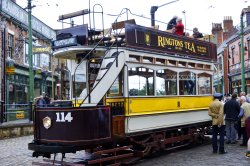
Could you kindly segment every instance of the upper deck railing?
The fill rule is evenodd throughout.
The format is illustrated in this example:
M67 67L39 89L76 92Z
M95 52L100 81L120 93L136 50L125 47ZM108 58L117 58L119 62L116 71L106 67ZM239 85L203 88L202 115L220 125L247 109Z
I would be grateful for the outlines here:
M57 36L57 40L53 42L53 48L56 49L65 47L87 45L94 45L99 44L99 46L103 46L107 47L112 46L126 47L151 51L159 52L170 55L178 55L183 56L187 58L193 58L203 60L212 61L216 61L217 58L216 45L210 42L193 38L184 36L179 36L174 34L167 31L159 30L154 27L149 27L137 25L135 19L129 19L129 14L135 18L142 17L131 12L129 9L125 8L121 12L117 17L110 28L104 29L104 25L99 29L95 27L91 29L91 25L85 24L65 29L59 30ZM125 20L117 20L124 15L126 16ZM143 17L143 19L148 19L150 18ZM93 19L95 18L93 12ZM95 20L91 21L95 23Z

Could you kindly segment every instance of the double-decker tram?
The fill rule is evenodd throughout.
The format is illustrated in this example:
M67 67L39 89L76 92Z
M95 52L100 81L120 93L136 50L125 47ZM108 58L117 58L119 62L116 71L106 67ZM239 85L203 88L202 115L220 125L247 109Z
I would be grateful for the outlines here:
M48 158L51 154L62 153L64 158L66 153L72 153L83 150L91 156L86 160L84 164L108 164L121 163L126 159L138 157L143 157L160 150L166 150L204 141L206 130L211 124L211 119L208 115L208 107L212 99L213 64L216 60L216 47L213 43L174 34L149 27L137 25L135 19L114 22L111 29L98 31L91 28L86 24L60 30L57 36L57 40L53 42L54 51L53 57L65 59L65 65L69 71L69 96L70 100L65 101L59 100L54 102L48 107L35 108L34 115L34 141L27 146L33 151L33 157L43 156Z

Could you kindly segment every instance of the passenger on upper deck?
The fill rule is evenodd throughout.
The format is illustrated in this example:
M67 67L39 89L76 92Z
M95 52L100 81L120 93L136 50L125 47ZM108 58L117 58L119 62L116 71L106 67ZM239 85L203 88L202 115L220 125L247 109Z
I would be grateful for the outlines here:
M176 16L172 16L174 17L169 21L167 26L167 30L171 30L172 29L176 26L177 22L176 22L178 17L175 15Z
M202 32L201 34L198 30L199 29L195 27L194 29L193 27L193 38L203 38Z
M184 25L182 23L182 19L180 18L178 18L176 22L177 22L177 26L176 24L174 32L176 35L180 35L183 36L184 34Z

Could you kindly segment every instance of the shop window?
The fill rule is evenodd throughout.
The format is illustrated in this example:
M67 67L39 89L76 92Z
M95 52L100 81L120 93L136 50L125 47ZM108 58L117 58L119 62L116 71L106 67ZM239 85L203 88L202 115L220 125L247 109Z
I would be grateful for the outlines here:
M234 46L231 50L232 54L232 65L236 64L235 63L235 58L234 60L235 56L234 58L235 54L235 50Z
M33 65L38 67L42 67L40 65L40 54L33 54Z
M248 59L250 59L250 48L249 50L250 46L250 40L248 40L247 43L247 47Z
M10 104L28 104L28 77L23 75L11 75L9 76L8 77L9 85L7 93L8 99L9 97L8 102Z
M28 65L29 63L29 58L28 49L29 47L27 42L25 42L25 46L24 49L25 47L24 53L25 51L24 60L24 64Z

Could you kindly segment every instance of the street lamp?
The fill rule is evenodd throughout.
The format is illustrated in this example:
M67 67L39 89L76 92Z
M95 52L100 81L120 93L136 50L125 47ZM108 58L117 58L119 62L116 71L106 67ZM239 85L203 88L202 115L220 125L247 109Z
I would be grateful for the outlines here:
M185 27L185 35L186 33L186 11L184 9L182 12L184 16L185 21L184 19L185 23L184 21Z
M34 92L33 94L34 86L34 78L33 67L33 63L32 46L32 33L31 16L31 12L32 8L31 4L31 0L28 0L28 39L29 43L28 41L29 47L28 51L29 63L29 100L32 104L34 97Z
M159 8L172 3L179 1L180 0L176 0L169 2L159 6L151 6L150 15L151 13L151 26L155 26L155 13L157 10Z
M243 21L244 11L242 11L240 19L240 29L241 27L240 32L241 48L241 91L244 92L245 92L245 74L244 59L244 28Z
M1 88L1 94L2 106L0 112L1 110L1 116L0 123L3 123L3 119L5 110L6 94L6 59L5 46L5 42L6 34L5 36L6 30L5 25L6 27L6 22L4 18L2 18L0 22L0 28L2 41L0 42L2 42L1 53L2 57L1 55L1 70L2 68L1 75L2 79Z

